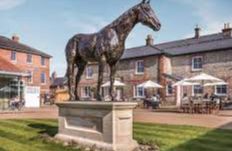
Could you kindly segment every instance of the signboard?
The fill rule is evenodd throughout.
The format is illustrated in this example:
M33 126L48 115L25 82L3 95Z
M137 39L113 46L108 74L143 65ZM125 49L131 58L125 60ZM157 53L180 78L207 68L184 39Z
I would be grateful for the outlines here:
M30 86L26 86L25 89L25 96L24 94L25 98L25 107L32 107L39 108L40 106L40 87Z

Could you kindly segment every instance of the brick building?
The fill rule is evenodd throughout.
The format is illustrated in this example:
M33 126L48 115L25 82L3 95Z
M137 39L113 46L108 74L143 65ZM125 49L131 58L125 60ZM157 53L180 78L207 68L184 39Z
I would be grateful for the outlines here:
M160 44L155 44L153 39L150 35L146 40L146 45L125 50L124 54L119 64L116 78L126 84L122 91L123 97L129 99L139 99L145 97L145 91L141 88L136 86L148 80L152 80L157 82L164 86L164 88L158 90L164 104L177 104L177 88L173 88L172 85L176 82L185 78L189 78L202 72L209 74L222 79L229 83L229 85L215 86L215 88L207 88L206 91L217 94L217 95L228 96L232 95L232 30L227 23L222 31L223 32L202 36L200 32L202 30L198 27L195 28L195 33L194 37L186 39L162 43ZM88 65L80 83L79 93L82 98L88 98L93 96L97 81L98 71L98 66L94 62ZM189 95L194 95L198 93L202 93L202 88L199 86L188 88ZM108 82L109 71L108 67L105 67L104 82ZM101 91L105 96L108 90L104 90L105 88Z
M0 80L5 82L1 82L0 89L0 95L1 100L8 100L13 97L18 96L22 98L25 93L24 91L26 86L31 88L38 87L41 98L45 94L49 92L50 78L49 80L50 68L50 60L51 56L43 52L21 43L18 36L14 35L11 39L1 36L0 37Z

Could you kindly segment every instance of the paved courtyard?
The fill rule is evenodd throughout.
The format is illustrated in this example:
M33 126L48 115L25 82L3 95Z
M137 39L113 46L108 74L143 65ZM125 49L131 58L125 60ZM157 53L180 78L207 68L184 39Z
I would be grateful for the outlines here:
M136 109L134 113L134 121L139 122L154 123L167 124L182 125L203 126L203 127L218 128L232 129L232 111L221 111L219 114L215 115L190 114L186 114L161 112L153 112L149 110L140 109ZM40 119L45 119L43 118L52 119L57 118L58 114L58 110L55 106L49 107L51 106L47 107L43 107L39 109L24 109L23 111L19 112L4 112L0 113L0 119L23 119L27 118Z

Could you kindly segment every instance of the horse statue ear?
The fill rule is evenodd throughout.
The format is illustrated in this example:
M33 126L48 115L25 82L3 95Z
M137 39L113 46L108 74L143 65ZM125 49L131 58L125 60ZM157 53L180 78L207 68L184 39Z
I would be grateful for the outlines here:
M145 3L150 4L150 0L146 1L148 0L143 0L142 3L145 4Z
M146 0L144 0L141 2L145 4L146 2Z

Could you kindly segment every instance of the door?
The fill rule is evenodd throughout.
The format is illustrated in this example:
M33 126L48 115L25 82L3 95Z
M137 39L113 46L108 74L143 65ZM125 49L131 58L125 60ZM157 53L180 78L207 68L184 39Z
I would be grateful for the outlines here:
M25 89L25 107L29 107L38 108L40 107L40 87L26 86Z

